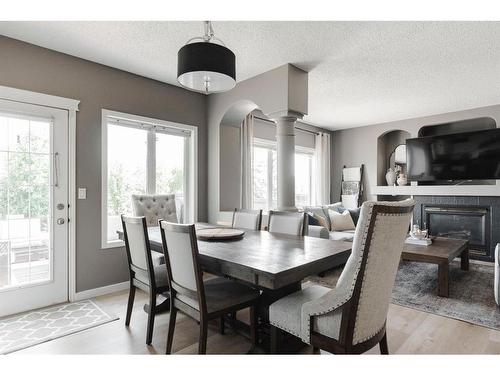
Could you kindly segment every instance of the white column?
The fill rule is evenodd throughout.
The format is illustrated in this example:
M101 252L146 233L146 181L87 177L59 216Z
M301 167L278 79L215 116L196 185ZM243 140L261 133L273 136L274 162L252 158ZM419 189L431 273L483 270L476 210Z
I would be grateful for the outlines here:
M277 147L277 197L278 209L283 210L296 210L295 205L295 127L296 117L286 116L275 118L277 125L276 129Z

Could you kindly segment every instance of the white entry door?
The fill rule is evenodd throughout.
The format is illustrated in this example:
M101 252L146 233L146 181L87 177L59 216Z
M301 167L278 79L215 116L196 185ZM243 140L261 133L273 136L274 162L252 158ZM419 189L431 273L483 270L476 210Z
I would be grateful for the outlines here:
M0 100L0 317L62 302L68 301L68 111L46 107L3 100Z

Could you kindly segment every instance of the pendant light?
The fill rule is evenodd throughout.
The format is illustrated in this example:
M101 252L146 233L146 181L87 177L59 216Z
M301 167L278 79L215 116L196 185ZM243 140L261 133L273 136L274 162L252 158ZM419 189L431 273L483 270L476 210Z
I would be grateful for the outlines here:
M178 71L177 73L178 81L182 86L194 91L202 92L206 94L221 92L232 89L236 83L235 55L231 50L226 47L222 41L214 36L214 32L210 21L204 21L205 35L202 37L196 37L189 40L178 52ZM197 40L202 40L199 42L194 42Z

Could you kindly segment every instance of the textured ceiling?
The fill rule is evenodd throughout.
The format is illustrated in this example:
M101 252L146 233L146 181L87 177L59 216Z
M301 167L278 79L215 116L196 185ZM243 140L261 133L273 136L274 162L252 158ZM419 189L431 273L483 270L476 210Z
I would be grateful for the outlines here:
M500 103L500 22L214 22L215 32L237 56L237 80L240 81L287 63L291 63L309 72L309 114L304 120L326 128L339 129L441 113ZM191 37L201 35L203 30L202 22L0 22L0 34L165 82L176 84L176 55L179 48Z

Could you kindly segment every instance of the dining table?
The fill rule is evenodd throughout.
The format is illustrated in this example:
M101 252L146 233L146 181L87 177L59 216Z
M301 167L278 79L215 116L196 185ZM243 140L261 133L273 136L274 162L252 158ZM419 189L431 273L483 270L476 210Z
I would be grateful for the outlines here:
M259 338L268 345L269 327L269 321L268 308L272 303L285 296L300 290L304 279L310 276L320 274L331 269L345 264L351 252L353 242L332 240L306 236L300 236L244 229L244 235L235 240L215 241L197 240L201 266L204 272L240 281L261 290L261 296L258 315L259 327ZM160 230L158 226L148 227L148 235L151 250L163 253L163 249ZM195 223L196 229L216 228L216 225L205 223ZM233 327L241 328L244 332L248 328L243 322L232 322ZM123 233L119 231L119 237L123 239ZM168 301L163 302L167 305Z

